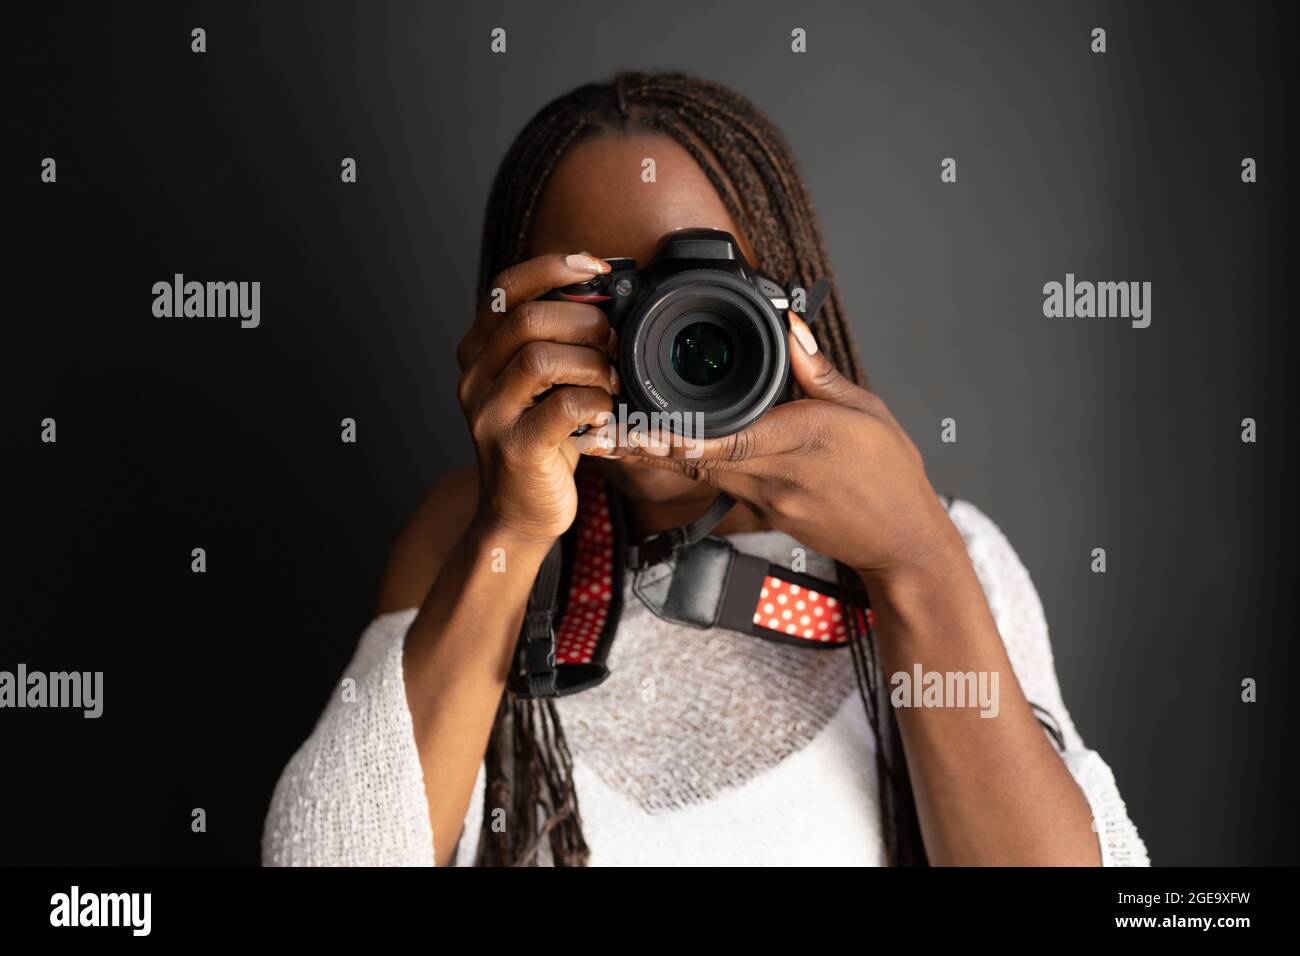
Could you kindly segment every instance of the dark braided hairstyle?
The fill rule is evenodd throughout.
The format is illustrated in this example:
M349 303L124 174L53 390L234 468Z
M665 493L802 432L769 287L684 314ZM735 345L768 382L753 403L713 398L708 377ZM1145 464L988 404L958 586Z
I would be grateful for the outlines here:
M495 275L526 256L533 218L548 178L568 150L581 140L611 131L644 130L667 134L693 156L756 251L760 271L809 290L820 277L834 280L812 203L787 144L770 120L744 97L722 85L675 72L618 73L610 82L585 85L550 102L534 116L507 151L491 189L484 228L478 293L486 296ZM548 841L554 865L585 865L588 855L572 780L572 762L553 702L516 700L507 692L501 701L486 755L487 784L477 863L481 865L536 865L538 849ZM889 705L872 629L850 612L850 641L860 694L874 734L882 825L888 859L898 865L924 865L926 861L898 728ZM833 288L815 322L819 346L845 376L865 387L867 382L837 290ZM840 565L838 577L846 601L864 609L868 599L858 575ZM493 827L494 810L509 808L509 826Z

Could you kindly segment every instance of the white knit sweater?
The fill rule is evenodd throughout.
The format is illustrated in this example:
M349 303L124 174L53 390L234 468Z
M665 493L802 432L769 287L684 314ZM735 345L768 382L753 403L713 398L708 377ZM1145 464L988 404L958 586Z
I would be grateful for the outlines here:
M574 760L575 783L592 865L799 864L879 865L884 861L876 796L871 733L855 686L850 651L796 648L726 631L701 631L665 623L646 610L628 588L621 626L609 657L611 677L598 687L556 702ZM355 696L336 691L309 738L289 761L274 792L262 842L266 865L433 865L433 835L402 675L402 641L417 612L415 608L380 616L368 627L343 677L355 679ZM1066 742L1062 758L1091 806L1104 865L1149 865L1146 848L1128 816L1111 771L1098 754L1085 748L1061 699L1041 603L1022 563L996 525L974 506L958 500L949 513L963 536L1025 696L1054 715ZM795 541L774 531L731 536L738 549L787 566ZM456 857L460 866L473 862L482 815L484 775L481 767ZM829 561L810 554L808 572L833 579Z

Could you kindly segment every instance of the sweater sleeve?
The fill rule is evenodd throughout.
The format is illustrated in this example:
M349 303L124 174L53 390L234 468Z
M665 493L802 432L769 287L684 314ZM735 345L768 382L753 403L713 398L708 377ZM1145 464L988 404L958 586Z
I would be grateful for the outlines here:
M969 502L954 501L949 513L963 538L985 592L1017 678L1027 699L1049 713L1060 730L1064 747L1060 755L1082 791L1092 812L1104 866L1150 866L1147 850L1128 814L1111 770L1096 752L1086 748L1074 725L1060 694L1043 607L1028 573L1006 537L991 519Z
M287 764L274 791L262 836L262 862L269 866L434 865L433 838L422 771L405 694L402 666L403 639L417 612L415 608L379 616L366 629L354 655L311 734Z

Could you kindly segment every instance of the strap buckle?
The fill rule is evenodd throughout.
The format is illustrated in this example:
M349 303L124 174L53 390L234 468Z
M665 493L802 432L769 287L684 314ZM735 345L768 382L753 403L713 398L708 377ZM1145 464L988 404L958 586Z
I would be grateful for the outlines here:
M627 563L632 570L640 570L654 565L666 560L687 542L686 528L679 526L649 537L638 545L630 545L627 549Z
M525 645L525 664L527 672L530 678L540 677L554 672L556 666L555 647L549 642L530 642Z
M552 612L548 609L530 609L525 613L523 651L524 676L529 697L550 697L556 695L557 677L556 652L556 638Z

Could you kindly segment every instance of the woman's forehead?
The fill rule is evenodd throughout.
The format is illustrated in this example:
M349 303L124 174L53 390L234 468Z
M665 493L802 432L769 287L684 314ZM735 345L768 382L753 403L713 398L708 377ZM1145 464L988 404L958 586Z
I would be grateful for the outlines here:
M706 175L687 150L667 135L646 132L614 133L599 135L575 145L558 163L544 189L533 222L528 255L584 251L602 257L631 256L644 266L662 235L678 229L696 227L723 229L737 236L749 260L755 262L753 252Z

